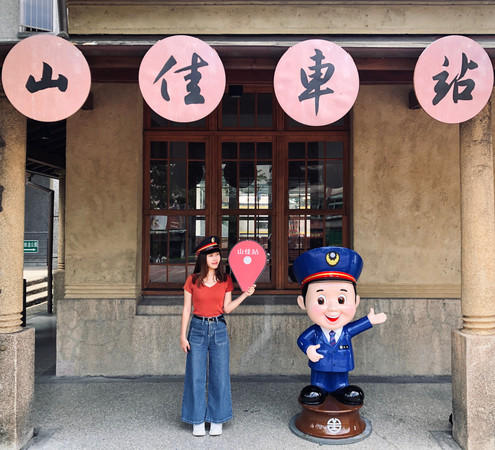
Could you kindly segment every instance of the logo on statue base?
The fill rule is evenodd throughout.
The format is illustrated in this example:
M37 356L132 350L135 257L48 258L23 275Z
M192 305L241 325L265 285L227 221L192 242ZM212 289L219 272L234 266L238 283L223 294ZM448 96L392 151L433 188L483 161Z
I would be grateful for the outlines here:
M372 430L371 423L365 418L360 415L359 411L362 405L345 405L338 401L330 394L329 394L321 405L306 405L299 402L302 408L301 412L292 418L289 425L292 431L298 436L313 442L324 444L340 444L357 442L366 438L370 435Z

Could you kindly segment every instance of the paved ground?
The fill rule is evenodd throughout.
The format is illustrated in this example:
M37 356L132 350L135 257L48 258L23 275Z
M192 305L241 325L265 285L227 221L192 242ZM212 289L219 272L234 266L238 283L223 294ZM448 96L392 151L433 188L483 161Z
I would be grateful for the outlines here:
M46 306L40 305L28 310L28 326L36 328L36 374L34 422L38 435L30 441L24 450L111 449L128 450L205 448L212 449L303 449L317 448L318 444L304 440L292 433L289 427L289 420L300 411L297 401L298 392L309 380L309 372L307 377L284 377L232 378L232 390L235 418L224 426L224 434L218 437L193 437L190 426L180 421L180 411L183 377L102 378L98 377L68 378L55 377L55 341L56 317L46 313ZM371 437L351 445L338 445L339 450L386 449L426 450L459 448L452 439L449 418L451 410L451 384L449 379L356 379L351 380L365 389L366 398L362 413L372 424Z

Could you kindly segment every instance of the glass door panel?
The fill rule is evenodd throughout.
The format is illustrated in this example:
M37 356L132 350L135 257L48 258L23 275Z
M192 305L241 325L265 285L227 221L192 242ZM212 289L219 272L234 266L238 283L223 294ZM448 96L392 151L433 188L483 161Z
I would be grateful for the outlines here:
M225 94L222 101L221 127L225 129L234 128L262 128L267 129L272 128L274 124L273 105L273 93L255 93L243 92L242 94L234 95Z
M347 244L345 229L347 205L347 199L345 194L344 177L346 163L344 147L344 139L333 141L322 140L318 141L311 140L305 141L287 142L287 159L288 184L287 205L289 212L287 219L288 231L288 244L287 251L289 267L299 255L310 249L325 246L342 246ZM289 286L293 286L288 278Z
M153 283L173 283L171 282L183 283L186 277L190 272L191 268L185 269L188 264L194 268L194 264L196 256L193 250L205 236L205 216L176 216L158 215L156 216L151 216L150 231L150 256L149 281Z
M242 240L253 240L261 244L267 253L268 263L258 281L266 287L272 287L271 255L272 215L273 196L272 191L272 151L273 143L269 141L262 142L250 141L233 141L221 142L222 167L221 192L221 227L222 247L229 250L238 242Z
M343 246L343 223L342 216L334 215L289 215L288 222L288 257L290 266L299 255L310 249L325 246Z
M145 134L143 238L143 286L146 291L156 293L165 290L180 292L187 275L193 272L195 261L194 247L209 233L221 236L224 255L240 240L250 239L260 242L268 255L268 264L258 280L258 290L296 292L300 287L287 277L291 264L299 254L311 248L327 245L349 245L349 122L347 118L327 127L307 127L290 120L277 105L271 84L261 84L257 82L250 85L230 85L218 110L199 122L187 124L175 123L159 117L146 107L145 114Z
M150 141L149 186L148 233L149 251L148 270L146 283L149 287L165 285L181 287L187 276L194 268L195 256L193 249L205 237L206 223L205 209L206 205L206 143L174 140Z
M251 142L222 142L222 177L221 181L222 201L222 209L254 209L259 208L268 209L272 207L272 142L257 143Z

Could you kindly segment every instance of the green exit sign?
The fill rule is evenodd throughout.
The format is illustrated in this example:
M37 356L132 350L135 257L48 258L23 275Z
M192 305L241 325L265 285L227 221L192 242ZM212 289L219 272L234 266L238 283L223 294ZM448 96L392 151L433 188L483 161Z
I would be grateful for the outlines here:
M37 240L24 240L24 253L38 253L39 247L39 241Z

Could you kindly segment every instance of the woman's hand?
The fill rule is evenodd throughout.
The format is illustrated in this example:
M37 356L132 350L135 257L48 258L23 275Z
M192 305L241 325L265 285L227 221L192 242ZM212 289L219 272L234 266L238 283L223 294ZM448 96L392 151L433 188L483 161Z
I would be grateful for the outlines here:
M254 293L256 285L254 283L250 288L243 292L236 300L232 300L231 292L228 292L225 294L223 311L227 314L231 313L235 309L248 297Z
M180 342L182 350L187 354L190 349L190 345L188 340L184 337L181 336Z
M184 303L181 321L180 342L181 347L183 351L187 354L190 349L190 345L188 340L186 336L187 336L187 329L192 307L192 294L184 289Z
M251 296L255 292L256 284L254 284L244 292L246 295L247 296Z

